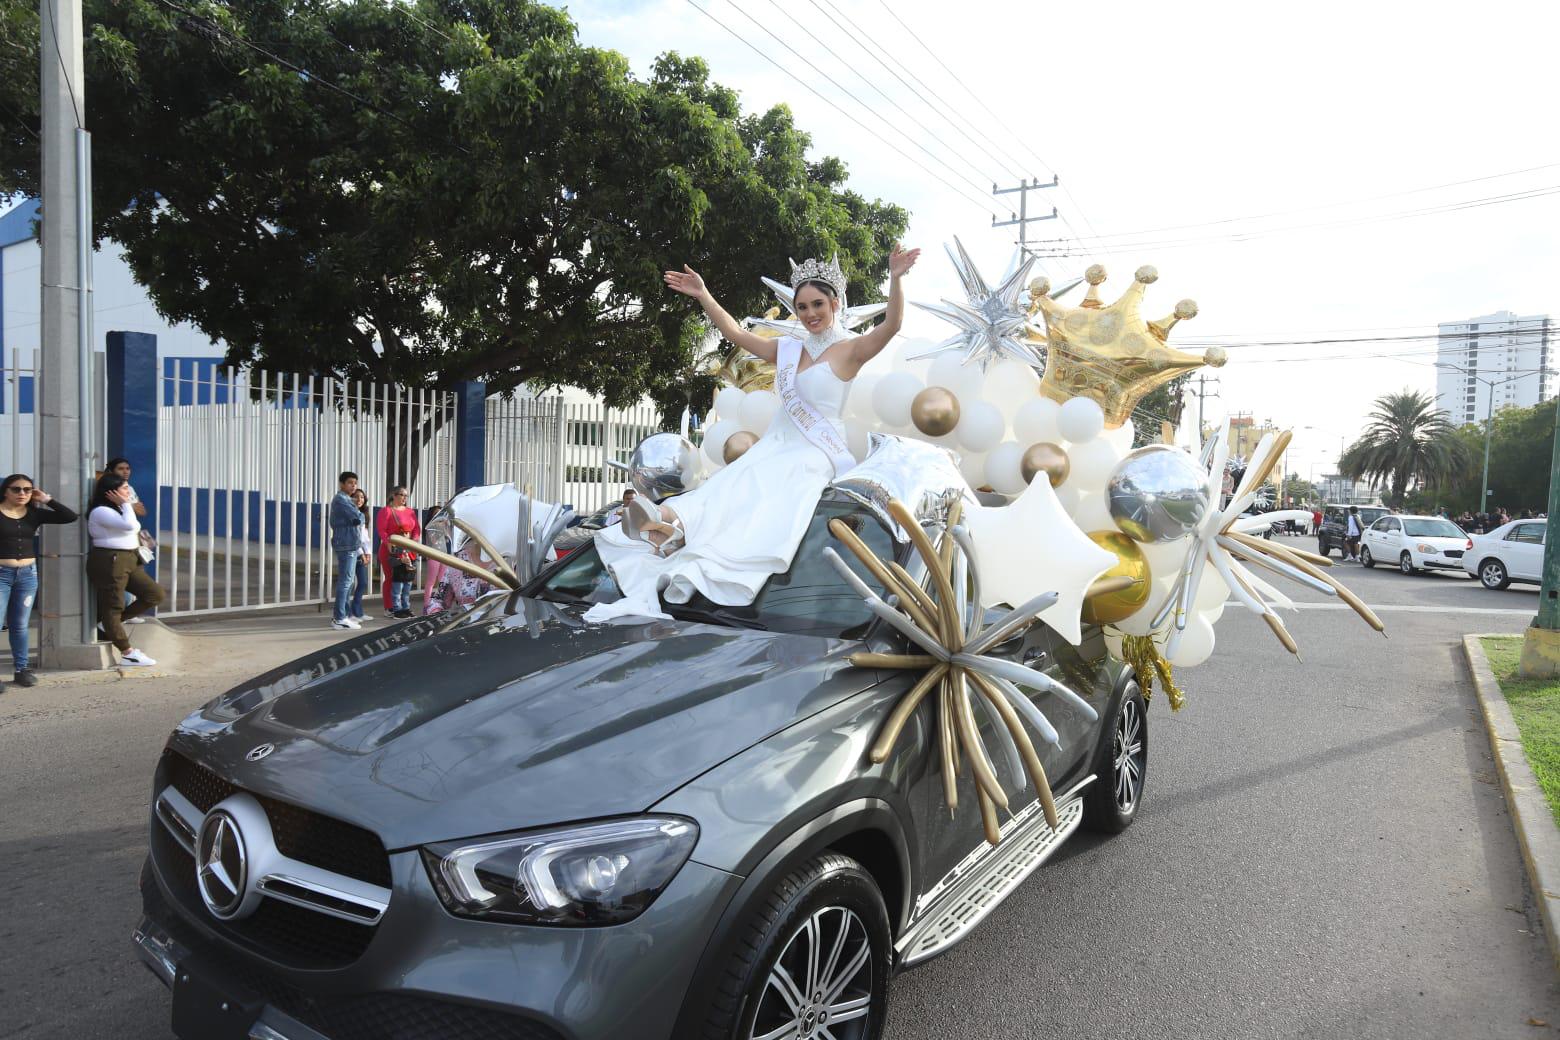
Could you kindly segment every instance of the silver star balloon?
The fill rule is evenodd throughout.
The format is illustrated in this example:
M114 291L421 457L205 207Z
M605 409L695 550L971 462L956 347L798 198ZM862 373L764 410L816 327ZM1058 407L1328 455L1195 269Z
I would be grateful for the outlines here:
M968 298L967 304L944 300L939 306L914 302L916 306L954 325L960 331L932 349L910 357L917 360L955 350L963 351L963 363L979 362L983 371L993 360L1012 359L1043 371L1045 364L1044 347L1029 341L1025 334L1028 306L1019 304L1019 294L1026 286L1029 273L1035 261L1017 250L1002 281L993 289L988 285L956 236L953 248L945 247Z
M842 328L854 332L871 324L886 311L887 303L842 307L838 319ZM743 324L749 328L760 328L804 340L809 333L799 320L763 317L749 317ZM788 314L795 314L795 291L784 284L764 276L762 281L775 295Z

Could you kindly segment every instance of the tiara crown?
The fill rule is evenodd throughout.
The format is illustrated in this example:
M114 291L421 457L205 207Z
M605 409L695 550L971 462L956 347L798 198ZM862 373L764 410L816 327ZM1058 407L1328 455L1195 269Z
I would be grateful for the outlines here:
M817 259L808 259L799 265L792 258L790 283L793 290L799 288L806 281L821 281L831 286L838 296L844 297L846 288L846 279L840 266L837 251L827 264Z

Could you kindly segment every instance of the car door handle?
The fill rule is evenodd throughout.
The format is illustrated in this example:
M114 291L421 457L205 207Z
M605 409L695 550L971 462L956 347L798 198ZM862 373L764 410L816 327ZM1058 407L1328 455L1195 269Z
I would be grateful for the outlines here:
M1041 648L1034 647L1025 651L1022 657L1022 663L1027 667L1033 667L1037 664L1042 664L1048 659L1049 655L1047 651Z

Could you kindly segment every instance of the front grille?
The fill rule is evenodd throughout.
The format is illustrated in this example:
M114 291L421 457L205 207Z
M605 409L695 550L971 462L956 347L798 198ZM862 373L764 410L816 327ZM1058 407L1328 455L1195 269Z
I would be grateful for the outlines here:
M260 994L271 1005L333 1040L537 1040L563 1040L561 1034L540 1023L493 1010L400 993L320 994L306 992L237 954L208 943L170 911L155 884L143 881L143 898L146 914L163 926L205 966L212 968L236 983Z
M253 915L234 921L222 921L207 912L196 885L194 858L158 823L151 828L151 853L182 910L235 942L277 962L300 969L321 970L341 968L353 963L363 954L375 932L375 926L355 923L269 898L262 899Z
M1461 559L1464 554L1464 550L1455 550L1449 549L1444 552L1445 556L1452 559Z
M315 812L259 795L254 795L266 811L278 850L288 857L387 888L392 887L388 858L378 837L367 830ZM240 789L206 768L176 752L166 751L164 777L203 813Z

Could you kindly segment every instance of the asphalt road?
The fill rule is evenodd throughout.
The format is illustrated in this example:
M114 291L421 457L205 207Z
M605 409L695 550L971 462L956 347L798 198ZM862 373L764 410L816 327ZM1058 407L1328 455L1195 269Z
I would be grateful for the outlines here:
M1137 824L1119 837L1077 837L965 942L948 954L895 980L887 1036L895 1040L930 1038L1490 1038L1554 1036L1560 1021L1560 990L1537 922L1459 646L1464 631L1521 631L1537 602L1531 588L1491 593L1456 575L1409 577L1345 565L1343 579L1380 610L1392 638L1384 640L1334 604L1306 604L1288 620L1305 660L1291 661L1260 623L1231 608L1218 626L1219 647L1210 663L1179 675L1189 703L1178 715L1154 699L1148 791ZM168 997L130 953L128 937L139 915L135 880L143 854L149 772L166 731L189 709L278 650L240 634L206 644L210 676L76 684L0 695L0 1037L168 1039ZM299 652L331 638L312 624L284 643Z

